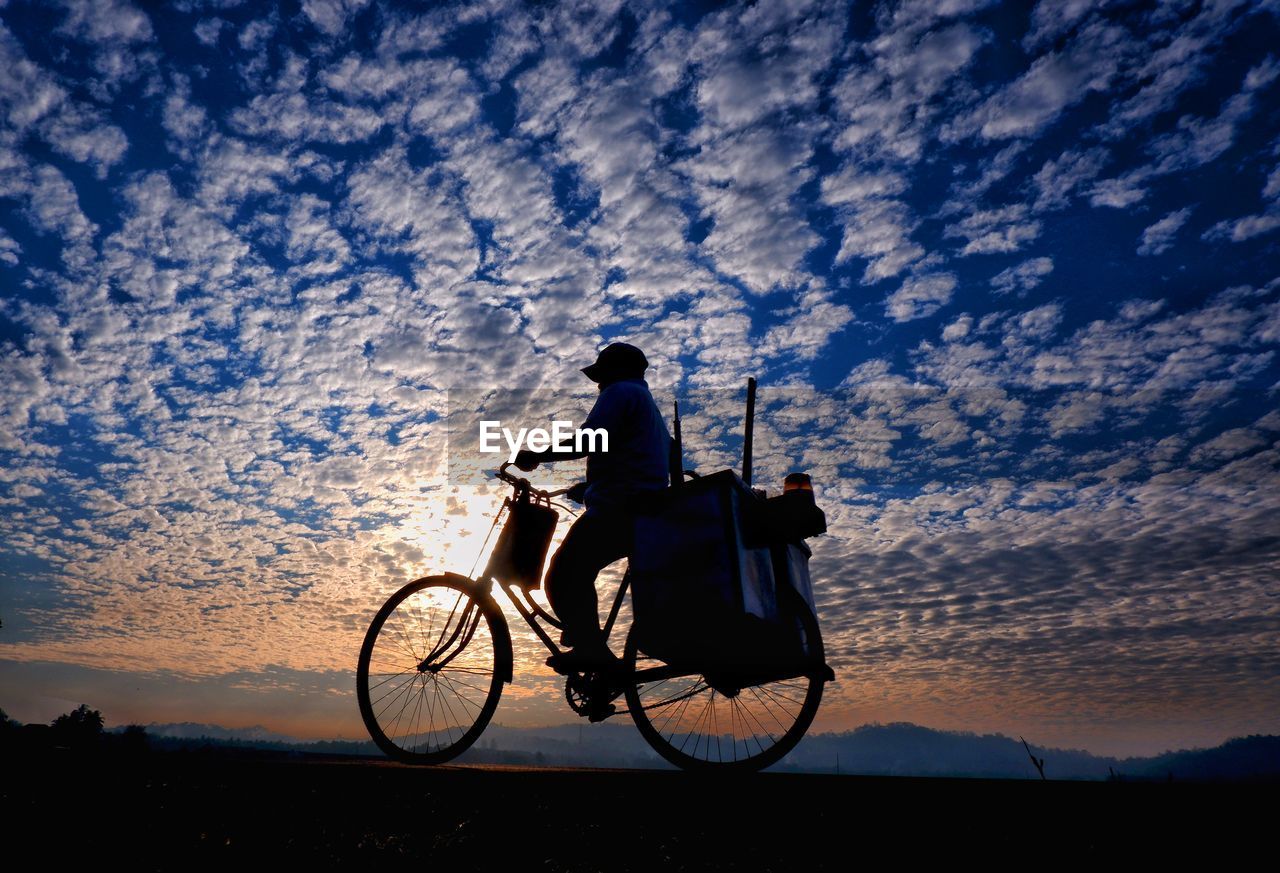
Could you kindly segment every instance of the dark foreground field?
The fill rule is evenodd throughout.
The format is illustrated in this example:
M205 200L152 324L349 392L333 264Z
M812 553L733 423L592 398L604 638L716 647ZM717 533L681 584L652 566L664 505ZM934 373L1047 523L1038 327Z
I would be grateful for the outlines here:
M57 751L6 760L0 788L9 858L21 845L49 864L93 865L122 860L132 869L171 869L216 863L303 862L326 866L419 859L443 870L842 870L962 858L1023 865L1056 862L1244 857L1268 841L1274 786L1006 781L773 774L711 779L677 772L557 770L466 767L413 768L379 761L217 753L156 753L129 758L104 758Z

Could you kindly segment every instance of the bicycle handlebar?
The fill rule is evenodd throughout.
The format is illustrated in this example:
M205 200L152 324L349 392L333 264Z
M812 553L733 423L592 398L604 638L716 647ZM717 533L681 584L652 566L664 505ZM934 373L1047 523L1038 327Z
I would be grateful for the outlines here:
M565 488L551 491L533 488L527 479L515 476L506 472L507 468L513 464L509 461L503 463L495 474L498 479L514 486L528 489L533 493L548 499L567 494L570 488Z

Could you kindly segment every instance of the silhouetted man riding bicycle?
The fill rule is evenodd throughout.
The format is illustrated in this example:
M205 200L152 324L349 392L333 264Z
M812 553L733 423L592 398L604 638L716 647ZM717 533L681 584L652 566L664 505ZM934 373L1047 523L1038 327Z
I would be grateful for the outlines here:
M549 602L564 626L560 643L572 649L547 659L547 664L562 674L610 668L616 658L610 651L599 623L595 578L603 568L621 558L630 557L634 544L634 513L637 501L668 486L671 436L643 377L649 362L639 348L625 343L613 343L600 352L595 363L581 370L599 385L599 396L581 429L603 428L608 434L607 451L555 451L556 446L541 453L523 449L514 464L528 473L541 463L587 457L586 482L569 491L569 496L584 503L586 510L571 526L549 566L545 585Z

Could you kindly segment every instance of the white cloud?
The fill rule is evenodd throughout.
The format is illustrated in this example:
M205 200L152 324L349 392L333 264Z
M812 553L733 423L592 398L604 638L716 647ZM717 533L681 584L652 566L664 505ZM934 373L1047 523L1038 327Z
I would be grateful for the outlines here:
M387 121L380 114L364 107L345 104L335 100L309 96L305 93L306 65L302 58L291 56L287 60L272 92L254 97L247 107L235 110L231 117L232 124L243 133L256 136L270 136L289 142L308 141L329 142L342 144L366 140L382 128Z
M885 300L885 313L895 321L902 322L924 317L932 314L950 301L957 284L956 275L949 273L932 273L909 278Z
M1280 166L1277 166L1266 179L1262 192L1262 197L1271 201L1262 213L1224 220L1214 224L1202 235L1202 239L1211 241L1228 240L1235 242L1243 242L1268 233L1280 227Z
M211 47L217 44L222 29L228 24L224 19L216 18L202 19L197 22L193 29L194 34L203 45Z
M1075 28L1093 11L1106 9L1110 4L1109 0L1039 0L1032 12L1029 32L1022 40L1023 46L1029 50L1040 48L1055 41Z
M19 262L19 257L22 251L21 246L0 228L0 261L12 266L16 266Z
M1151 177L1150 173L1140 170L1121 177L1103 180L1092 186L1089 191L1090 203L1095 206L1105 206L1117 209L1123 209L1142 201L1145 197L1147 192L1143 185Z
M1241 91L1225 102L1217 116L1211 119L1187 116L1180 118L1175 132L1156 138L1152 145L1152 151L1157 159L1157 172L1169 172L1200 166L1217 158L1233 145L1238 126L1254 112L1258 93L1268 87L1280 74L1280 64L1273 56L1247 71Z
M192 102L189 80L185 76L175 75L172 87L164 102L162 120L165 130L179 142L186 144L194 142L208 127L207 115L203 107Z
M976 134L988 140L1038 134L1065 110L1092 92L1106 89L1136 48L1122 28L1096 21L1085 27L1063 50L1039 57L1022 77L998 91L969 115L957 120L950 128L948 135L955 138Z
M86 218L80 207L78 193L70 181L55 168L49 165L40 165L34 169L28 211L38 229L58 234L67 248L64 252L64 258L69 257L74 249L89 242L96 233L97 227Z
M942 332L942 337L944 341L951 342L965 338L969 333L973 325L973 320L972 316L964 315L947 325Z
M1048 257L1039 257L1027 260L1015 266L1005 269L992 278L991 284L996 293L1005 294L1015 292L1022 294L1037 287L1054 268L1053 260Z
M1220 434L1193 449L1190 456L1193 463L1220 462L1231 459L1269 444L1269 440L1253 428L1236 428Z
M1006 253L1017 251L1026 243L1038 238L1041 228L1041 221L1028 218L1029 211L1024 204L1014 204L1009 206L975 212L958 222L947 226L943 235L948 238L961 237L968 241L960 250L961 257L973 254Z
M242 50L249 53L260 54L264 52L272 36L277 31L278 23L274 16L252 20L242 27L236 37L237 43Z
M1263 189L1262 194L1264 198L1275 200L1280 200L1280 165L1277 165L1268 177Z
M61 28L78 38L101 43L126 43L149 41L154 35L148 16L127 0L59 0L69 12Z
M320 31L328 36L333 37L343 32L352 16L368 6L369 0L302 0L302 12Z
M925 255L925 249L910 239L910 235L917 223L911 216L910 208L902 201L894 199L870 199L850 212L845 224L840 249L836 258L842 263L852 257L860 257L869 261L863 275L864 285L896 276Z
M849 307L832 302L830 293L820 289L812 289L800 296L792 316L770 328L765 337L761 354L767 358L790 355L801 361L811 361L817 359L830 342L832 336L838 333L854 319L853 312Z
M1140 244L1137 249L1138 255L1151 256L1160 255L1173 246L1174 239L1191 214L1192 207L1185 208L1171 212L1158 221L1149 226L1143 231Z
M352 224L367 234L370 242L387 251L411 253L425 272L423 278L442 292L472 278L479 264L479 248L472 228L455 197L444 186L429 184L430 172L414 171L401 150L390 150L356 168L349 177L348 207Z
M1110 158L1109 153L1100 147L1083 152L1069 150L1061 154L1058 158L1047 161L1032 178L1031 183L1037 194L1034 206L1036 212L1063 208L1068 205L1072 196L1085 184L1095 178Z
M105 178L110 168L121 161L128 147L128 141L123 131L114 125L103 122L98 114L87 111L81 107L68 107L48 118L41 126L41 134L58 152L78 162L91 165L99 179Z
M1280 63L1270 56L1247 71L1241 90L1223 103L1218 115L1212 118L1184 115L1178 121L1175 130L1154 138L1147 148L1154 158L1151 163L1133 169L1118 177L1100 181L1090 191L1092 204L1124 209L1144 199L1146 194L1144 186L1165 175L1194 169L1216 160L1234 145L1238 130L1255 112L1258 94L1268 88L1280 74Z
M1171 109L1186 90L1202 82L1206 76L1205 67L1214 56L1214 49L1230 34L1249 21L1249 13L1240 14L1241 8L1249 5L1247 0L1225 0L1201 6L1193 18L1168 36L1157 27L1152 28L1149 38L1149 52L1141 64L1134 69L1133 77L1142 84L1135 94L1116 103L1108 120L1100 129L1110 139L1118 139L1132 134L1136 126L1148 123L1158 115Z
M1201 236L1205 240L1229 240L1233 242L1243 242L1271 232L1280 227L1280 211L1274 211L1216 223Z

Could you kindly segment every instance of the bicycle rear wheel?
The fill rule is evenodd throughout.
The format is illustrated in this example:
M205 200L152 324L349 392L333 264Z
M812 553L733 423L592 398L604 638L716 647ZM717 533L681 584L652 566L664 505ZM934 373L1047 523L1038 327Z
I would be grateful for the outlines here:
M357 672L357 695L362 718L374 742L389 756L406 763L433 764L451 760L472 745L489 722L500 698L504 677L510 673L512 654L501 610L493 600L469 587L468 580L438 575L413 581L392 595L372 621L361 649Z
M817 621L801 597L789 588L780 590L786 606L798 614L808 647L807 668L776 673L738 688L727 688L723 676L710 679L700 672L684 672L642 652L634 623L629 631L623 658L627 675L637 676L624 691L628 708L643 738L666 760L684 769L755 771L774 764L795 747L810 726L820 704L826 679L825 654Z

